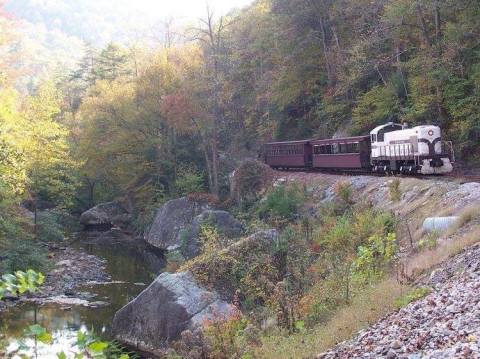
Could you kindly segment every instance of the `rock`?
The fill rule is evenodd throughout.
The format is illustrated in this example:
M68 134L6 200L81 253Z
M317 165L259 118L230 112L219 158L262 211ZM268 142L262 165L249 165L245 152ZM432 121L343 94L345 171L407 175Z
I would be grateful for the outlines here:
M163 250L173 250L181 248L184 241L188 239L189 230L194 218L199 215L205 210L210 209L209 205L200 203L192 200L186 197L180 198L166 202L163 206L158 209L153 223L146 237L146 241L152 245Z
M209 205L198 202L186 197L181 198L169 201L159 209L149 232L146 238L147 242L156 247L161 249L170 251L177 250L186 258L191 258L199 254L200 250L200 245L198 241L202 225L208 223L212 224L221 234L229 238L239 237L244 231L243 225L228 212L219 210L212 210Z
M200 250L200 245L198 241L201 230L201 226L205 224L210 224L216 228L219 232L221 234L229 238L239 237L244 231L243 225L229 213L225 211L215 210L206 210L194 218L189 233L187 241L185 241L181 250L182 255L186 258L191 258L199 254Z
M121 309L115 315L112 328L116 339L126 344L144 351L151 352L167 348L168 343L179 338L182 332L186 330L196 331L200 329L205 320L224 317L233 314L237 308L220 299L216 293L208 291L198 285L190 273L186 272L172 274L164 273L158 276L156 280L136 298Z
M392 343L391 348L396 350L400 349L402 345L400 341L396 340L395 339Z
M72 261L70 260L63 260L56 263L57 268L58 267L65 266L67 267L72 266Z
M86 229L92 229L107 230L115 226L124 229L128 228L130 217L128 211L118 202L108 202L97 205L81 214L80 223L85 226Z
M397 358L397 355L395 351L391 349L387 352L386 357L388 359L393 359Z

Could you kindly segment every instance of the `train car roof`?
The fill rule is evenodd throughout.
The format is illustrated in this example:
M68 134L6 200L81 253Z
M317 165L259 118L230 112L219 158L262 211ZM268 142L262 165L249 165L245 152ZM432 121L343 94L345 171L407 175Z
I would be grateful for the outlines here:
M372 134L378 134L379 131L387 127L396 127L400 130L403 129L403 126L400 124L392 122L388 122L388 123L376 127L369 133Z
M329 139L324 139L312 140L310 141L313 145L318 144L327 144L343 142L350 142L354 141L358 142L359 141L367 140L371 137L369 135L366 135L362 136L358 136L348 137Z
M297 144L306 144L312 141L313 140L307 139L309 140L303 140L289 141L271 142L265 144L267 145L280 145Z

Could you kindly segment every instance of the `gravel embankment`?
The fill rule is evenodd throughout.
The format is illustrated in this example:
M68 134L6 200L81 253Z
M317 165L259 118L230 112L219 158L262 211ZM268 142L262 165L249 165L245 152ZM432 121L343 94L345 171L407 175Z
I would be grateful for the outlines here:
M402 358L415 359L426 358L430 359L459 358L480 358L480 243L469 248L446 262L436 270L432 274L427 282L433 289L432 293L398 311L387 316L372 326L358 333L354 339L342 343L325 353L318 355L318 359L347 358Z

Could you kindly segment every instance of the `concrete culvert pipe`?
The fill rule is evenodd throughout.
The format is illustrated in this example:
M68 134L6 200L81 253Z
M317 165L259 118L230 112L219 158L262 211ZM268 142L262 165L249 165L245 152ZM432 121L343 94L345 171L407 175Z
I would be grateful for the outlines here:
M459 217L455 216L451 216L449 217L430 217L425 219L422 227L424 231L429 232L435 231L442 232L446 230L453 224L457 221Z

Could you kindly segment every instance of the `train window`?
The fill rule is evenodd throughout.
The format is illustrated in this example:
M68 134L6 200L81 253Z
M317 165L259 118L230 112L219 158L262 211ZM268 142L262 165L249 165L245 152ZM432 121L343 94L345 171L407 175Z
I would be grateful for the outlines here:
M332 154L332 145L326 145L325 148L325 153L328 154Z
M353 143L349 143L347 146L347 153L359 153L359 143L357 142Z
M333 145L332 143L332 154L338 154L339 152L339 145L338 143L334 143Z
M380 131L378 134L378 138L377 136L378 142L383 142L384 140L384 132Z
M371 140L372 142L376 142L377 141L377 137L376 134L372 134L371 136Z

